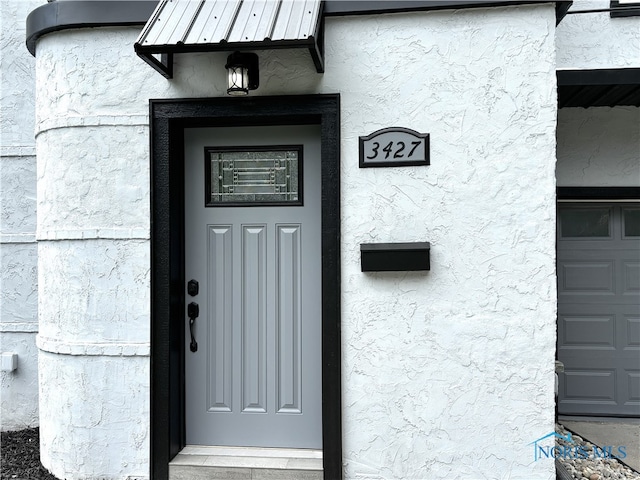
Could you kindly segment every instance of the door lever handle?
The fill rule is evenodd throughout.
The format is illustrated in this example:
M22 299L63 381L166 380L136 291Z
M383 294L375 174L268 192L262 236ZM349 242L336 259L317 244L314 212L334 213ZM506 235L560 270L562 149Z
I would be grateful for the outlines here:
M195 319L199 316L199 306L196 302L191 302L188 306L187 312L189 319L190 334L191 338L190 348L191 352L196 352L198 348L197 343L195 339L194 330Z

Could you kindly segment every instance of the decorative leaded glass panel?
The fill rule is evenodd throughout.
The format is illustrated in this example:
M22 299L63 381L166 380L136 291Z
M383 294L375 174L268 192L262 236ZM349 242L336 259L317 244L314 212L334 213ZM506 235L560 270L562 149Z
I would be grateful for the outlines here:
M207 206L227 206L232 205L241 206L264 205L302 205L302 146L285 146L287 147L206 148Z

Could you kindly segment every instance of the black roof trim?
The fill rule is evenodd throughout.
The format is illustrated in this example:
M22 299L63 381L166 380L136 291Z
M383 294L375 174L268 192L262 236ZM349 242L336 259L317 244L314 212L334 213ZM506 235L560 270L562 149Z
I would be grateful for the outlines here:
M154 0L59 0L38 7L29 14L26 23L26 44L30 53L35 56L37 40L45 34L66 29L95 27L144 25L152 14L157 4ZM409 11L499 7L541 3L534 0L420 0L376 0L367 2L348 0L327 0L325 4L325 16L337 16L367 14L376 14ZM555 1L556 7L556 25L563 18L572 1Z
M574 2L572 0L570 1L557 1L556 4L556 26L560 23L562 19L566 16L568 11Z
M443 10L476 8L499 7L544 3L539 0L464 0L457 1L445 0L377 0L366 2L359 0L325 0L325 16L364 15L386 13L395 13L413 11ZM552 0L548 3L556 3L556 26L564 18L573 1L556 1Z
M557 189L557 200L636 200L640 199L640 187L559 187Z
M616 18L634 16L640 16L640 1L635 2L631 3L625 2L621 4L619 0L610 0L610 18Z
M79 0L77 1L55 1L38 7L29 14L26 21L26 45L30 53L35 56L37 40L45 34L66 29L96 27L144 25L157 5L157 1L143 0Z
M558 102L558 108L577 107L587 108L592 107L640 106L640 68L624 68L620 69L567 70L557 70Z
M616 84L627 84L632 85L640 84L640 68L620 68L618 69L598 69L564 70L558 70L557 74L558 78L558 85L593 85Z

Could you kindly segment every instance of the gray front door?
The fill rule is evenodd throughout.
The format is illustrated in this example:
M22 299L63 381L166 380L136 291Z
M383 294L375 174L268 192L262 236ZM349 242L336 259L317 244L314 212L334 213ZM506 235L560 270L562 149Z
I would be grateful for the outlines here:
M640 206L636 204L614 203L561 203L558 209L557 268L558 276L558 359L565 364L565 374L560 374L558 410L561 414L586 415L640 416Z
M185 278L199 283L197 291L185 287L186 309L185 314L186 344L185 348L186 444L307 448L322 448L321 385L321 240L320 131L318 126L272 126L266 127L185 128ZM191 329L187 317L190 312L195 318Z

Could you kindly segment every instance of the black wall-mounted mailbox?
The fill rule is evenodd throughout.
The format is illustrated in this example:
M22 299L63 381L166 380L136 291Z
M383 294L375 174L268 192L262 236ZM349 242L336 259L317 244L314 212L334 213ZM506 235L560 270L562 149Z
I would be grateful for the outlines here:
M361 256L361 272L386 271L419 271L430 270L430 242L414 242L412 243L387 243L365 244L360 244Z

